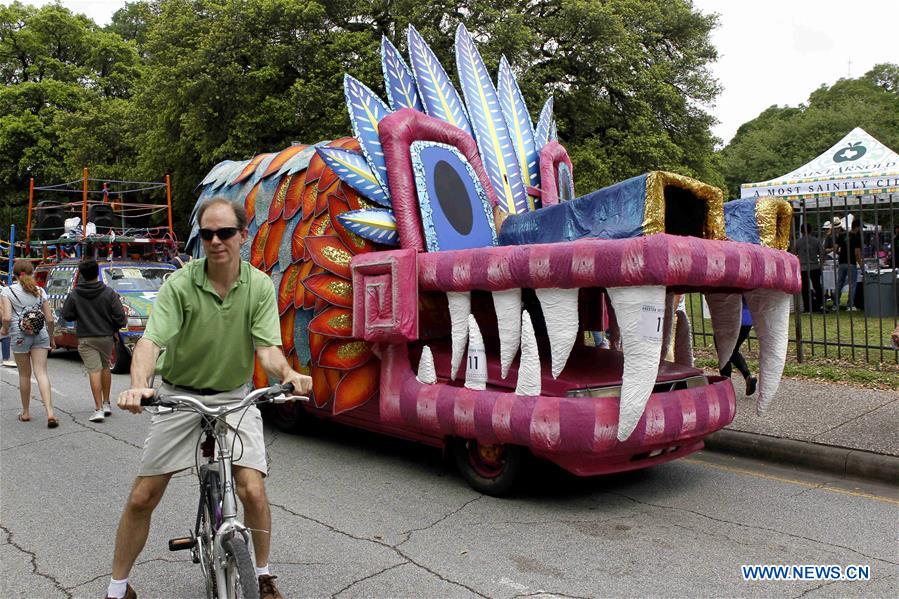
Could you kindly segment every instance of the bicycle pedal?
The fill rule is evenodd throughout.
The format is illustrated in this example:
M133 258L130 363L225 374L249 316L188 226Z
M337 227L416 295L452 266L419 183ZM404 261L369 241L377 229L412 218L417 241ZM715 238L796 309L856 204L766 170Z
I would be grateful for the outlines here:
M191 549L196 545L196 538L190 536L178 538L168 540L169 551L173 552Z

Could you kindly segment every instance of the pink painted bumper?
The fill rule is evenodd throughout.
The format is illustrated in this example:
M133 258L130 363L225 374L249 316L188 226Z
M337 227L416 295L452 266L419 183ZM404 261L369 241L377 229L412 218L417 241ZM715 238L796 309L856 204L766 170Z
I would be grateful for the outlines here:
M616 440L620 401L616 398L529 397L493 391L475 391L462 387L441 384L427 385L419 382L408 366L387 372L383 369L380 405L381 420L436 436L473 438L483 443L515 444L530 448L534 454L554 462L575 474L585 476L640 468L680 457L702 447L702 438L730 423L735 415L735 398L731 382L721 377L711 377L708 386L653 394L634 433L623 443ZM401 367L404 355L394 355L384 363ZM649 454L662 449L658 456ZM397 352L395 345L388 353ZM405 370L405 376L396 374Z

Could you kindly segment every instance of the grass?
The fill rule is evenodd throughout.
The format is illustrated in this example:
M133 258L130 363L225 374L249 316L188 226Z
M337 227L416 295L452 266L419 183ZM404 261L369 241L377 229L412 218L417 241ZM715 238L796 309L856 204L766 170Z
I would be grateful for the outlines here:
M852 384L869 388L886 389L899 389L899 353L891 347L890 335L895 325L894 317L865 317L863 312L841 312L837 313L817 314L801 314L800 323L802 328L804 360L800 364L797 358L796 343L795 314L790 315L790 342L784 372L785 376ZM699 294L689 294L687 301L687 311L691 316L695 337L694 348L697 366L714 369L716 365L715 352L711 336L712 328L710 320L701 318L701 306ZM741 350L754 372L758 372L758 342L752 334ZM867 348L836 347L838 343L874 346ZM807 343L813 339L819 343L823 341L827 345ZM701 336L704 331L708 337Z

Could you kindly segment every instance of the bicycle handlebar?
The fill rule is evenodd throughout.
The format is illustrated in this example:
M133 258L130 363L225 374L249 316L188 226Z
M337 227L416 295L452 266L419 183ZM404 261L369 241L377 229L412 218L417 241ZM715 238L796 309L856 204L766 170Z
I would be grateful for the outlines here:
M301 396L285 397L293 392L294 388L293 384L287 383L255 390L250 393L239 402L212 407L204 404L194 397L183 395L176 395L161 397L155 394L151 397L141 399L141 406L153 406L173 409L180 406L187 406L197 412L212 416L220 416L230 412L238 410L253 404L270 402L275 403L283 403L287 401L308 401L309 397Z

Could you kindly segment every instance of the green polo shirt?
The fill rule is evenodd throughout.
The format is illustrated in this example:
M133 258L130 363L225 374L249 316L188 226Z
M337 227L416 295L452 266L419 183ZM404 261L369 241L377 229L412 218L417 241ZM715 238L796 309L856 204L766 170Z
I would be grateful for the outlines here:
M153 306L144 336L159 347L165 349L159 370L163 378L176 385L230 391L247 383L252 378L255 346L281 346L281 335L274 287L271 277L241 260L239 277L223 301L216 292L206 276L206 258L188 262L184 267L174 272L162 286Z

